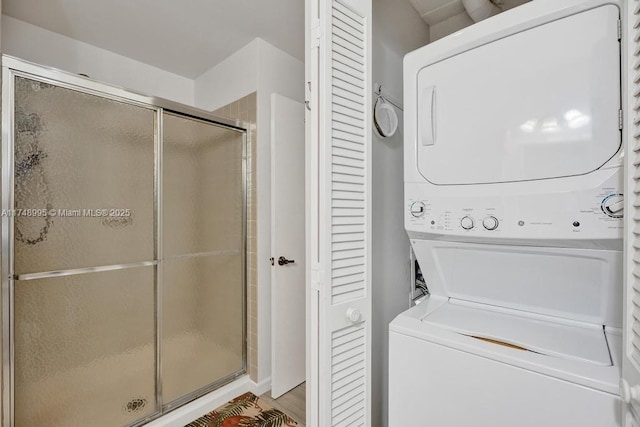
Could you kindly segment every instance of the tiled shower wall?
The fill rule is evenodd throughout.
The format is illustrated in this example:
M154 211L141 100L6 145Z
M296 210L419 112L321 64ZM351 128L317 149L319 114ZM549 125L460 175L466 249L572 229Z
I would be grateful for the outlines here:
M253 381L257 381L257 234L256 221L257 217L256 178L256 159L257 133L256 120L257 114L256 91L215 111L214 114L238 120L249 122L249 134L247 150L247 272L247 290L248 294L247 305L247 358L248 370L250 377Z

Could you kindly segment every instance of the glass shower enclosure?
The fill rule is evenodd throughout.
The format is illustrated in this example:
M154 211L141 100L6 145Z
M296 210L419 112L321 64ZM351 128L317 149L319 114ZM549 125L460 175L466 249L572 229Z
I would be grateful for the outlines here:
M246 371L245 257L246 245L246 126L189 107L141 95L4 56L2 90L2 227L3 425L99 426L140 425L235 379Z

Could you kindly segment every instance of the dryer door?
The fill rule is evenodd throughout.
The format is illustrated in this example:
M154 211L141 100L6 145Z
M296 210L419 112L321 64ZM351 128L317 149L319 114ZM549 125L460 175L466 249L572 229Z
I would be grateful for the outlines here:
M607 5L530 29L462 53L421 69L418 74L418 113L417 148L418 170L430 182L436 184L457 184L490 183L532 180L585 174L599 168L615 155L621 144L619 125L620 95L620 50L618 36L619 9L612 5Z

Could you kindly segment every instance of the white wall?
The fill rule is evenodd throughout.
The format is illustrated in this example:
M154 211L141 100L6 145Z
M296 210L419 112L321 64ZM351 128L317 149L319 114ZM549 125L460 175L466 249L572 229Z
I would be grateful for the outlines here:
M160 97L190 105L194 104L194 80L177 75L143 63L44 29L8 16L2 15L2 52L31 62L56 68L73 73L85 73L93 79L146 94Z
M388 325L395 316L409 307L409 282L410 278L409 241L404 229L403 214L404 200L402 111L396 110L399 114L398 132L392 138L382 139L374 134L373 141L373 281L373 369L372 418L374 427L386 426L388 415ZM383 91L401 102L403 93L402 62L404 54L428 43L429 39L429 28L409 3L395 0L373 0L374 21L373 34L373 81L383 85Z
M200 76L195 79L195 103L197 107L209 111L213 111L256 91L258 87L258 39L255 39Z
M209 110L214 110L248 94L257 91L257 201L258 210L257 221L257 294L258 382L267 381L271 375L271 266L269 260L271 256L271 235L270 231L271 219L270 165L271 127L271 94L277 93L300 102L304 102L304 63L262 40L258 38L230 57L196 79L196 106Z

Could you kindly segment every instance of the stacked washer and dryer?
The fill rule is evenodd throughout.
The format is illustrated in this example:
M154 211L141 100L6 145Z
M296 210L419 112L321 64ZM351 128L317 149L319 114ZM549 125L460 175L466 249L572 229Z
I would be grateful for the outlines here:
M623 184L621 131L620 2L615 0L536 0L479 23L406 55L404 65L405 133L405 226L431 295L423 302L398 316L390 326L389 427L412 426L455 427L551 427L556 426L605 427L621 425L619 395L622 313Z

